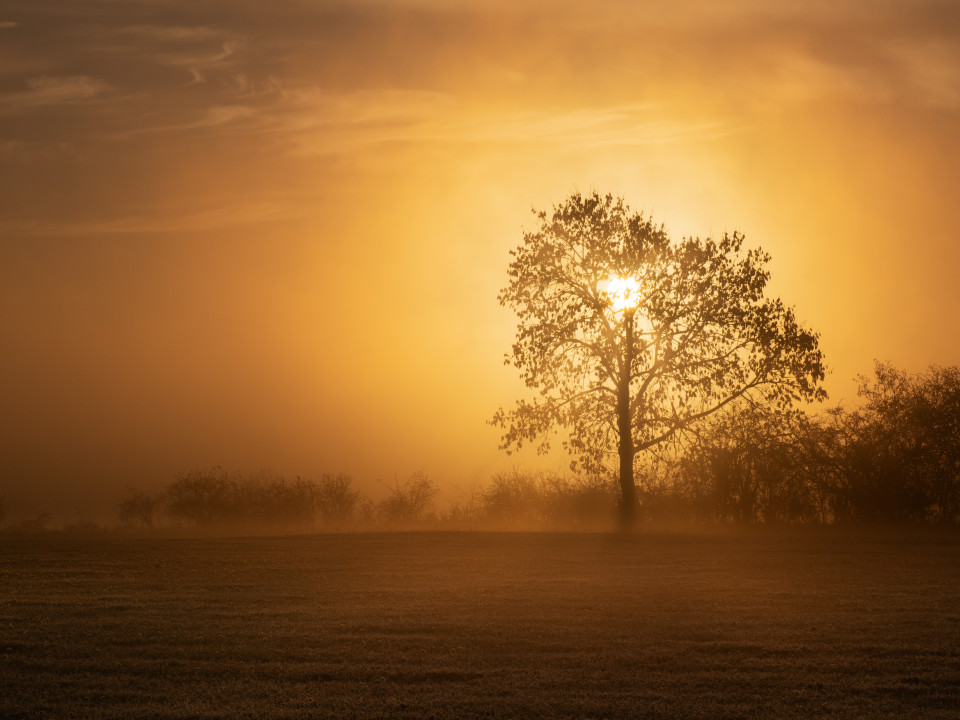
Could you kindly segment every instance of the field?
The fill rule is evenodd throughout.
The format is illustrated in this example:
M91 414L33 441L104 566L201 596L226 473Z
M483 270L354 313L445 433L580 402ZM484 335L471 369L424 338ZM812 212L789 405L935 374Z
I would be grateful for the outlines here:
M7 718L133 717L650 718L861 717L957 718L960 714L960 536L933 532L845 532L823 531L613 535L551 534L413 533L234 539L0 538L0 716Z

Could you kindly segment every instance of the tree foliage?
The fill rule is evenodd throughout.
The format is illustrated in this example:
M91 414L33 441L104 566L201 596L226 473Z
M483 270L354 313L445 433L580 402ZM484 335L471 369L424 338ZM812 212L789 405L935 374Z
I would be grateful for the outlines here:
M475 494L480 518L501 528L540 527L566 528L577 527L603 527L609 522L611 511L615 508L616 488L606 479L581 475L573 477L539 473L526 473L515 470L496 474Z
M960 524L960 367L931 367L927 372L915 375L879 362L873 376L860 378L860 404L851 410L839 407L814 415L801 411L781 411L765 406L736 403L706 420L692 441L645 464L640 491L649 517L673 516L712 522L766 523L803 522L832 523L874 522Z
M960 522L960 368L933 366L925 374L911 375L890 365L877 362L873 379L861 376L858 394L864 401L861 407L851 412L834 412L835 440L830 453L832 464L837 470L838 492L845 502L838 509L841 518L868 520L929 520L942 523Z
M162 507L163 497L158 493L136 488L129 488L119 503L117 509L117 514L122 523L143 528L152 528Z
M497 411L492 421L504 429L502 447L509 450L533 442L542 453L549 449L551 430L560 427L570 430L564 444L574 457L573 466L595 473L607 468L614 457L619 458L623 506L632 505L634 454L661 444L744 395L784 409L797 400L822 400L824 368L817 335L803 328L783 301L766 297L769 256L760 250L744 250L742 233L725 234L718 240L693 237L672 242L663 226L630 209L621 197L575 194L549 212L535 212L536 224L512 253L508 282L498 299L519 317L516 340L506 361L516 367L535 397L518 401L514 409ZM612 289L619 282L629 288L618 293Z
M330 530L346 526L353 521L362 497L351 486L351 477L341 474L323 474L319 481L297 477L293 480L267 473L246 475L217 467L183 473L160 494L154 497L134 491L121 506L121 517L139 520L145 525L152 525L153 511L160 503L169 517L194 527L203 528L231 526L261 529L275 527ZM150 523L144 522L140 510L144 505L144 498L153 502L150 506Z
M803 412L778 410L767 405L738 402L711 417L677 456L672 456L660 464L657 470L672 472L677 489L687 498L694 515L701 520L717 522L757 523L825 522L830 516L830 503L824 492L824 467L819 424Z

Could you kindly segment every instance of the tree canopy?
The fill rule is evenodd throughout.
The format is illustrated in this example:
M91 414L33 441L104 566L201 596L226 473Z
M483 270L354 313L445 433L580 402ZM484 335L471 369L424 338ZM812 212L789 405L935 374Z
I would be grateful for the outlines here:
M621 197L574 193L550 213L535 210L536 227L524 232L521 244L511 252L507 286L499 294L500 303L513 309L518 318L517 337L505 361L515 366L535 396L496 413L493 422L504 429L502 448L509 450L531 442L546 453L553 428L569 430L565 444L576 468L601 473L618 459L623 520L630 524L635 514L634 462L636 455L695 428L698 421L737 399L762 400L784 409L797 400L823 400L824 365L816 334L800 326L793 311L779 299L765 297L770 257L760 249L744 250L742 233L725 234L718 240L691 237L673 242L662 225L630 208Z
M874 378L860 376L859 394L864 404L852 412L834 411L835 442L829 454L832 466L838 469L841 493L847 507L837 509L849 518L876 521L930 520L941 523L960 522L960 367L932 366L925 374L911 375L888 364L876 362Z

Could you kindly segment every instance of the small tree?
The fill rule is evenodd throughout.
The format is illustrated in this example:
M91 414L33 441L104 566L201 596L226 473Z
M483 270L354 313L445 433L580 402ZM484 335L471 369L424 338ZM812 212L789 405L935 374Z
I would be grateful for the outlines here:
M933 366L925 374L911 375L890 365L877 362L873 379L861 376L858 393L865 403L853 412L834 411L838 439L833 448L833 459L841 477L840 495L844 502L841 514L854 519L893 521L916 521L929 520L940 523L960 523L960 368Z
M663 227L632 211L621 198L593 193L585 197L576 192L549 214L535 211L537 225L511 254L508 285L499 294L500 303L513 309L519 318L516 341L506 359L539 397L496 412L492 422L505 430L501 447L510 450L532 440L543 453L549 449L549 431L557 426L569 429L566 447L574 456L573 467L599 473L615 457L618 467L623 525L632 525L638 506L633 467L637 454L661 444L740 397L758 398L784 409L796 400L823 400L824 368L817 335L801 327L792 311L779 300L765 298L769 256L759 250L742 251L743 235L726 233L719 241L691 237L672 243Z
M821 467L816 456L811 457L808 449L813 422L801 411L782 412L764 406L740 402L714 414L686 447L678 463L682 483L697 500L697 506L705 517L722 521L782 523L786 522L823 521L825 516L816 483Z
M524 473L514 470L510 472L495 474L487 485L480 488L476 495L476 500L483 518L501 524L512 525L516 527L547 524L559 526L592 525L609 513L616 500L609 483L600 478L582 476L573 478L539 473Z
M125 497L119 502L117 510L118 517L122 523L138 526L144 528L152 528L158 514L162 507L163 499L160 494L136 488L128 488Z
M341 473L336 475L324 473L316 486L315 503L322 527L329 528L342 526L354 519L361 497L359 493L352 489L352 481L350 476Z
M403 482L396 481L394 487L390 489L390 495L379 503L378 508L379 513L384 520L395 523L415 523L423 520L432 506L439 491L425 473L418 471Z
M194 470L188 473L181 473L174 482L169 485L164 494L167 513L172 517L185 521L189 526L206 527L217 524L236 522L242 518L238 501L240 478L239 474L232 474L220 467L215 467L208 470Z

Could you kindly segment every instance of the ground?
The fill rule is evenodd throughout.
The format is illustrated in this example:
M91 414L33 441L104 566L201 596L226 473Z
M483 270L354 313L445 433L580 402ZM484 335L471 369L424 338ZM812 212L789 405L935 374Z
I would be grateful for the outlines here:
M601 534L401 533L234 539L0 538L0 716L5 718L206 717L562 718L957 717L960 709L960 535L940 532L821 531Z

